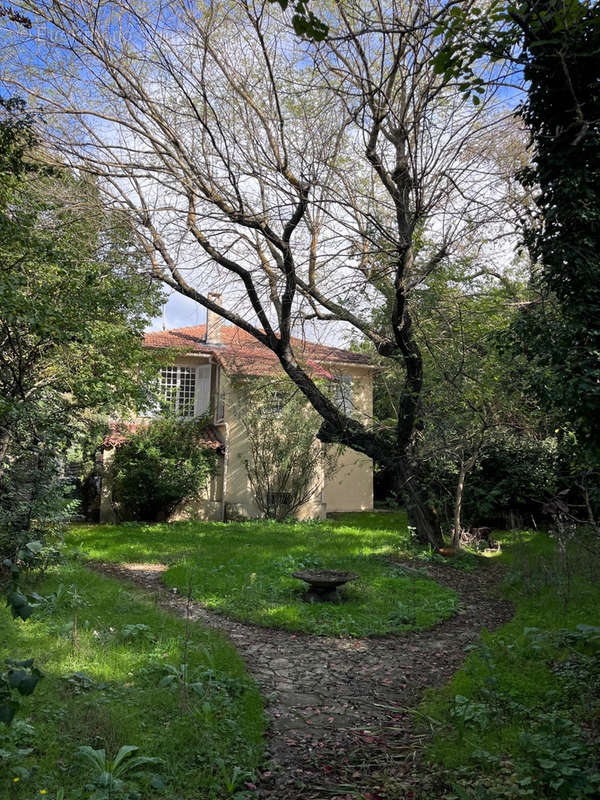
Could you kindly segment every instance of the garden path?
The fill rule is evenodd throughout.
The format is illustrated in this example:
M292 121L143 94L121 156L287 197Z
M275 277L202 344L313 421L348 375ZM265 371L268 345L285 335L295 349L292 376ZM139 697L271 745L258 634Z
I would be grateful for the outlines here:
M268 736L268 759L256 790L261 800L326 800L398 800L406 798L434 798L438 795L419 759L428 733L419 730L410 711L418 704L426 688L444 685L463 662L466 647L476 640L483 626L490 631L511 618L512 607L495 592L503 573L493 566L470 573L440 564L428 564L427 571L431 578L458 591L462 608L456 616L428 630L379 638L356 639L324 637L253 626L217 615L165 588L160 578L165 565L93 563L89 565L103 572L134 581L149 592L158 593L160 606L226 633L241 654L266 699L266 712L270 721Z

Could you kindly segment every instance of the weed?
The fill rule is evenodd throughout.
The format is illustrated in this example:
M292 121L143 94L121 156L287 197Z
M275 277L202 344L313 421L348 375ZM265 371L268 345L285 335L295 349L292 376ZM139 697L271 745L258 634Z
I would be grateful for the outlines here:
M164 777L114 776L126 783L128 800L148 798L159 792L168 797L191 800L212 795L219 800L228 796L213 768L215 757L251 769L257 766L262 752L261 736L264 725L262 702L253 682L244 675L243 665L233 648L220 636L189 621L187 653L184 660L185 621L162 612L132 588L125 597L119 581L105 579L83 568L66 563L52 569L36 589L40 596L55 595L60 584L67 588L75 584L87 604L79 629L79 645L76 649L54 631L72 619L72 609L64 605L50 617L40 605L26 625L13 625L8 608L0 608L0 636L9 652L31 653L44 670L43 695L22 696L22 717L35 711L36 735L8 747L1 739L0 750L24 750L11 760L12 767L0 762L0 797L40 798L39 789L47 790L45 797L55 800L60 788L68 800L89 800L91 793L103 798L104 788L96 784L86 791L83 763L74 757L81 743L114 756L123 741L139 747L144 756L165 759ZM164 664L187 664L192 681L202 683L202 693L190 692L190 714L181 714L178 695L156 684L165 674ZM4 777L14 766L19 782L5 792ZM44 783L30 777L36 768ZM210 713L201 712L204 702L210 707ZM121 635L127 629L132 635Z
M133 774L145 770L148 766L162 764L162 760L156 757L134 756L139 747L125 745L120 748L114 759L108 759L104 749L95 750L89 746L80 746L77 750L80 760L86 764L90 770L91 789L94 792L92 796L93 800L110 800L124 795L128 788L128 781L124 781L125 777L132 778Z
M465 665L447 688L429 693L423 710L439 721L430 754L441 764L457 772L452 792L446 796L468 800L495 800L499 798L581 798L599 795L600 779L592 755L593 725L584 735L582 725L598 705L600 694L600 628L589 623L597 614L597 589L587 578L596 571L589 566L590 552L583 561L566 546L561 548L542 534L522 534L512 541L501 557L511 568L504 589L516 606L515 619L493 634L484 634L479 644L470 648Z
M118 631L117 635L120 640L124 642L144 642L151 643L157 641L150 626L142 623L136 623L134 624L125 625L122 630Z

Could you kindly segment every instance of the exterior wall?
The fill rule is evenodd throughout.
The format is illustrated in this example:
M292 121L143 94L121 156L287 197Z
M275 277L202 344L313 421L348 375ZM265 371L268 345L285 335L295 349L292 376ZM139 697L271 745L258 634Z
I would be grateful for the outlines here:
M225 419L227 431L227 472L225 494L226 512L227 518L256 518L261 514L255 501L252 488L246 472L245 463L249 456L249 450L246 434L236 409L245 399L236 390L223 372L221 372L221 390L225 397ZM297 510L296 517L300 519L323 518L325 514L321 497L321 490L317 490L311 499Z
M223 505L223 492L224 458L217 456L218 462L218 470L216 475L210 479L205 489L198 498L185 499L169 517L169 522L184 520L222 521Z
M372 460L367 457L348 448L344 448L339 458L335 472L327 477L323 493L323 497L327 512L373 511L373 471Z
M340 454L337 467L311 499L296 512L298 519L323 518L327 512L373 510L373 471L371 459L346 448ZM245 432L236 412L236 405L245 401L239 396L225 375L221 371L221 391L225 396L225 411L223 433L227 438L227 471L225 492L226 514L230 517L258 517L259 513L245 467L245 462L249 453ZM353 413L366 422L372 419L372 370L344 365L336 368L336 375L350 375L353 379L352 391Z
M338 463L334 472L326 477L323 493L323 500L326 505L327 512L366 511L373 509L373 466L371 458L345 447L338 459ZM373 379L372 370L344 365L336 373L353 376L352 397L353 416L368 425L372 420L373 406L372 407Z
M218 472L210 481L205 490L199 498L186 500L179 505L170 517L169 521L189 519L212 520L218 521L222 519L223 511L223 482L224 472L223 457L218 457ZM114 523L116 519L115 509L112 502L112 488L103 470L100 493L100 523ZM177 356L173 365L194 367L212 362L210 356L203 354L198 356ZM218 368L213 362L211 376L211 409L214 413L216 400L215 389L217 385L216 378ZM105 469L113 458L114 450L107 449L103 451L103 466ZM142 417L137 420L141 422L150 418Z
M236 408L243 400L234 389L226 374L221 369L220 374L220 392L224 397L224 404L223 431L226 437L226 471L225 496L226 518L233 518L238 517L251 518L259 516L259 510L255 503L251 486L245 468L245 463L249 453L245 431L236 413Z
M219 459L220 465L218 474L212 479L203 496L195 500L184 501L171 516L171 520L190 519L221 520L224 510L228 518L256 518L260 513L244 466L249 453L245 431L236 411L237 404L245 402L244 397L239 396L224 371L213 364L211 387L211 406L214 423L226 444L225 456ZM324 518L326 512L373 510L373 479L372 460L346 447L340 454L335 472L321 479L321 487L306 504L296 512L298 519ZM352 376L352 413L366 423L372 419L372 370L352 365L336 365L335 376ZM115 514L111 499L111 487L103 477L101 489L100 522L115 522ZM197 357L191 356L177 357L174 364L182 366L195 366L209 362L210 357L204 355ZM224 413L222 419L215 418L218 402L217 393L224 397ZM104 465L112 458L113 451L104 450Z

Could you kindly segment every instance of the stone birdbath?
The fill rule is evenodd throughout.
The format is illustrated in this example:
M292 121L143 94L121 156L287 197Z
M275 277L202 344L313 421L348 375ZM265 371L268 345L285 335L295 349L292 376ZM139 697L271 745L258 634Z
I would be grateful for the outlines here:
M357 579L360 576L351 572L336 570L329 570L307 569L297 571L292 573L292 577L302 580L309 585L309 590L304 596L305 602L340 602L340 597L338 588L350 581Z

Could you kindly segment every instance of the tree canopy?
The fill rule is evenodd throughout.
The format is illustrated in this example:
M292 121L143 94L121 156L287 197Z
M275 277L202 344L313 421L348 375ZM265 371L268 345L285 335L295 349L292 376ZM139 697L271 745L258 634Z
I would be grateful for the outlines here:
M40 143L32 131L33 119L20 100L3 101L0 129L0 551L9 556L33 538L44 539L44 531L64 518L65 502L60 463L73 439L91 422L91 414L132 407L146 398L150 374L155 374L154 356L142 350L142 330L157 307L158 291L141 272L130 233L121 216L105 209L92 179L58 164L51 167L40 166Z
M93 8L86 2L21 2L19 12L32 17L37 49L27 48L22 30L13 31L18 66L6 76L44 115L49 150L92 177L113 206L126 215L144 248L155 278L252 334L277 355L282 367L321 416L320 440L348 445L396 472L405 488L409 510L420 535L440 544L439 525L419 492L414 448L424 380L423 357L413 328L416 293L441 266L468 256L474 273L492 276L514 242L521 209L512 204L515 163L509 143L523 141L504 87L516 79L513 61L499 59L485 78L471 77L482 52L465 33L469 21L476 19L500 45L518 48L515 14L493 2L488 22L477 2L336 3L321 14L328 33L321 42L301 39L272 2L251 7L239 0L172 6L128 0ZM292 343L292 332L308 328L319 335L330 326L364 336L380 356L402 366L405 379L398 385L397 418L393 434L344 415L310 377ZM370 307L385 302L389 312L386 326L374 327ZM216 306L209 294L217 287L224 292L224 306ZM438 56L458 52L458 64Z

